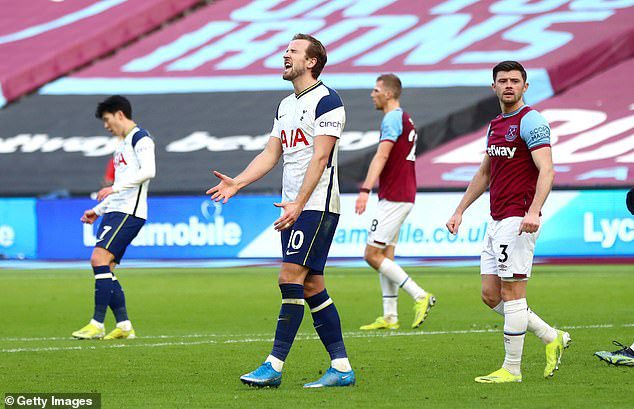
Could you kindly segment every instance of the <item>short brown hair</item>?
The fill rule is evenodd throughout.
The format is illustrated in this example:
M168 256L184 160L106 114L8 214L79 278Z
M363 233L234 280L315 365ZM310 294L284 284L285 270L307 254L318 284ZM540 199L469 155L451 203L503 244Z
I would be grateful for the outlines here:
M382 81L384 85L392 91L395 99L399 101L402 89L402 85L400 79L394 74L383 74L378 77L376 81Z
M501 71L505 72L514 71L519 71L525 83L527 79L527 74L523 66L519 62L515 61L504 61L497 64L493 69L493 80L495 83L496 79L497 73Z
M306 40L310 43L306 51L306 55L309 59L314 57L317 61L314 67L312 68L311 73L314 79L318 78L326 64L327 60L327 55L326 50L322 43L318 40L312 36L307 34L297 33L291 40Z

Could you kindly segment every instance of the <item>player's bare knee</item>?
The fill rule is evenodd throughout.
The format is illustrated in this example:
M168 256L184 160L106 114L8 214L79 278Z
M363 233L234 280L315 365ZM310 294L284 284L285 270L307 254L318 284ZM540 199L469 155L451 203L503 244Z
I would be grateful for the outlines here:
M369 265L375 269L379 268L381 263L385 257L380 249L375 247L370 246L366 246L366 249L364 255L364 259Z
M307 274L309 268L291 263L283 263L278 277L278 284L303 284Z
M90 261L93 267L100 266L108 265L109 266L114 262L112 254L106 250L96 247L93 251Z
M488 306L492 308L496 307L500 302L502 299L501 295L499 293L495 293L491 291L486 290L488 291L483 290L481 294L482 301Z
M324 288L323 284L316 283L312 282L305 282L304 285L304 297L305 299L313 296L317 294L318 294L324 290Z

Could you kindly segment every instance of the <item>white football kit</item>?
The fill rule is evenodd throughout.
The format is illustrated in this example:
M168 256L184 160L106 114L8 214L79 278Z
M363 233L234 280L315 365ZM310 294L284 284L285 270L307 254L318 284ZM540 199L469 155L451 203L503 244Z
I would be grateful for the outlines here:
M114 155L115 175L113 187L113 193L93 208L97 215L113 212L122 212L143 219L147 219L147 195L150 179L155 176L155 166L154 143L147 130L135 126L117 145Z
M319 81L299 94L292 94L282 100L280 104L275 118L271 135L280 139L283 150L283 179L282 200L286 202L293 201L298 194L314 150L314 136L328 135L338 138L330 155L328 163L318 183L303 210L316 210L340 214L340 205L337 166L337 160L339 143L345 124L345 110L340 97L335 91L325 86L323 82Z

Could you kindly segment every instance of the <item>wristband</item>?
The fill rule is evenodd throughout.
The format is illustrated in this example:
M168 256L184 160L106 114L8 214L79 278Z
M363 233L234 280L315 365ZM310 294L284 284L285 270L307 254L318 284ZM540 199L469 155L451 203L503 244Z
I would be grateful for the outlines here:
M359 192L364 193L368 193L368 195L371 191L371 189L361 187L359 190Z

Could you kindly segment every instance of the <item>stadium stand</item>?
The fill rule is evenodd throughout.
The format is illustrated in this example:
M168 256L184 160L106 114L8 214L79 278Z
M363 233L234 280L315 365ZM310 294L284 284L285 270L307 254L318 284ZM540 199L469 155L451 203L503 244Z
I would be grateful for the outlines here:
M197 3L200 0L170 0L138 1L115 0L74 2L46 1L41 2L0 0L0 56L0 107L48 82L101 56L148 32Z
M4 195L33 195L64 188L77 195L94 191L111 150L109 139L92 116L95 103L109 93L129 95L135 107L135 119L153 131L157 144L158 175L152 186L153 194L199 194L210 184L210 167L235 175L263 144L271 127L276 101L290 92L289 84L280 78L281 55L290 37L298 31L308 31L324 41L329 51L329 62L322 77L325 83L340 92L347 109L346 133L340 154L340 183L343 191L355 191L374 152L380 115L372 109L369 92L378 73L397 72L404 81L403 105L411 114L419 129L418 154L481 128L499 109L489 87L491 66L503 59L518 59L528 68L531 85L526 101L534 105L634 55L633 7L621 2L592 2L583 0L533 3L507 0L494 2L430 1L413 9L410 1L344 2L255 2L243 0L223 0L197 9L193 13L90 66L44 86L37 95L32 95L0 111L2 130L0 137L0 178ZM280 168L249 188L254 193L279 191ZM423 179L429 172L419 171Z

